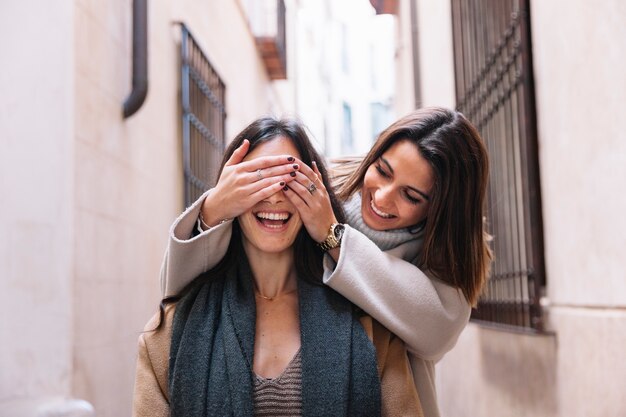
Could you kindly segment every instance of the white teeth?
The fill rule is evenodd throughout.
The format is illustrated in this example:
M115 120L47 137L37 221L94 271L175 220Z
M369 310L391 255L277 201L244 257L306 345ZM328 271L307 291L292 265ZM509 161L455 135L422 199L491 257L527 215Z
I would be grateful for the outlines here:
M263 219L274 220L286 220L290 217L288 213L276 213L264 212L260 212L256 214L256 216Z
M381 217L385 218L389 218L394 217L393 215L385 213L376 208L374 204L373 200L370 200L370 205L372 209L375 213Z

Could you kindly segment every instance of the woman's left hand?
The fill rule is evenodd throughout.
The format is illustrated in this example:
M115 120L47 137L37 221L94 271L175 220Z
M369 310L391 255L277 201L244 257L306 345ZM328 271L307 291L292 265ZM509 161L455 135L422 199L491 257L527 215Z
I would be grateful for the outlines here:
M300 166L300 170L296 172L295 180L289 183L287 187L283 192L289 199L298 211L303 223L309 234L316 242L321 242L325 240L329 232L330 226L337 221L333 211L328 193L323 183L321 174L317 168L315 161L312 168L300 161L296 161Z

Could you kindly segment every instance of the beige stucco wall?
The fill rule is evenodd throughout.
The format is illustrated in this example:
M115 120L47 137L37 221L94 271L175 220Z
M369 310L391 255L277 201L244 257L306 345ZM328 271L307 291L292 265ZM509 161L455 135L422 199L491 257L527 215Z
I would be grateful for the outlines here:
M532 2L533 34L541 165L547 271L550 278L549 295L554 305L597 306L626 306L626 279L624 253L626 246L626 199L622 191L626 188L626 133L620 123L624 118L624 104L626 100L626 3L620 0L605 0L591 6L587 1ZM557 31L553 24L559 22Z
M547 316L552 335L533 336L490 330L471 323L462 334L457 345L438 365L438 385L441 407L446 416L626 416L626 366L623 361L623 347L626 343L626 289L624 251L626 247L626 200L620 191L626 188L626 135L620 125L626 94L626 30L622 24L626 19L626 5L620 0L608 0L591 5L583 0L546 2L536 0L531 2L534 68L537 107L547 283ZM429 63L431 56L423 56L422 62Z
M68 243L72 237L73 155L73 56L72 39L73 5L71 1L43 2L29 0L18 2L1 2L0 7L0 58L3 64L0 77L0 307L0 415L22 415L17 411L36 398L66 396L70 394L72 358L72 271L73 254ZM40 28L51 25L57 29L44 37L40 36Z

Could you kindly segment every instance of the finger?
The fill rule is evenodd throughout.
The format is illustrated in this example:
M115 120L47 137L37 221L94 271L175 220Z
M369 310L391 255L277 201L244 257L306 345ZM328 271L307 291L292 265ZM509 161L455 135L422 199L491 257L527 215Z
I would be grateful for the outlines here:
M313 194L309 191L307 187L304 186L297 181L292 181L289 185L289 189L293 192L297 194L309 207L313 201ZM315 193L317 191L317 190L313 192Z
M255 192L250 195L250 205L251 207L263 200L281 191L287 184L283 181L278 181L280 182L275 182L270 185L263 188Z
M314 161L312 163L313 172L314 171L316 175L316 179L320 181L323 185L323 177L317 165L317 163L318 162Z
M250 182L254 181L258 181L262 179L276 176L287 175L299 169L299 164L289 163L287 164L279 165L263 169L258 169L248 174Z
M312 184L313 184L315 188L314 193L316 192L321 193L321 192L325 192L325 188L323 186L319 186L319 181L316 182L314 178L310 178L306 176L302 173L301 172L297 172L295 177L296 181L306 189L307 189L308 191Z
M239 164L243 159L247 153L249 148L250 142L246 139L244 139L243 143L236 149L226 163L225 166L229 166Z
M249 172L255 171L258 169L263 169L275 166L289 163L296 164L295 160L296 159L289 155L280 155L278 156L266 156L257 158L241 163L241 168Z
M316 179L315 181L318 186L325 189L324 178L322 174L319 169L316 161L313 161L313 169L316 175Z
M301 218L305 219L305 218L309 217L310 212L309 208L307 204L296 191L291 188L295 181L286 186L282 188L284 194L296 208L299 213Z
M312 179L314 179L316 175L316 173L312 170L310 166L300 160L296 158L295 163L299 165L300 167L299 171L301 172L308 177Z
M254 194L268 187L271 187L273 184L282 182L283 186L295 180L295 178L290 175L281 175L267 178L263 178L262 180L252 182L246 186L242 187L243 195L249 196Z

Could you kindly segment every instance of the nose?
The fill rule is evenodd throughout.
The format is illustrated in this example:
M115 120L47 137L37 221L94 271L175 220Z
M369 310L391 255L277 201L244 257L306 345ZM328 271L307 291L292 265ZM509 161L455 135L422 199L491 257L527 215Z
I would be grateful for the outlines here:
M286 198L283 193L284 192L280 191L262 200L270 204L276 204L284 202Z
M374 193L374 201L377 206L381 209L390 209L393 205L393 191L392 187L388 186L382 186L377 189Z

